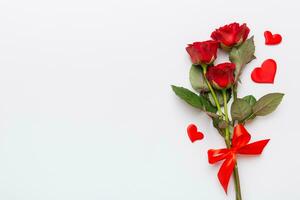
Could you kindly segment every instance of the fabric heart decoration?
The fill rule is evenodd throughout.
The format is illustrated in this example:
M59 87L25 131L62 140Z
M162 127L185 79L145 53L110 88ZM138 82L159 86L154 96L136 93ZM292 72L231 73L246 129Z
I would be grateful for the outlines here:
M275 76L276 74L277 66L276 62L272 59L267 59L262 63L261 67L258 67L253 70L251 74L251 77L254 82L259 83L274 83Z
M187 132L190 139L192 143L198 140L202 140L204 137L203 133L198 131L197 126L193 124L190 124L187 128Z
M280 34L273 34L269 31L265 31L264 34L265 40L265 44L268 45L274 45L279 44L282 40L282 38Z

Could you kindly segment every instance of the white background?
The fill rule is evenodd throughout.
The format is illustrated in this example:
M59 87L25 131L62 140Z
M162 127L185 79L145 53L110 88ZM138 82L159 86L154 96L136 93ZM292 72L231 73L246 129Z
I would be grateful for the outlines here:
M299 127L299 57L300 15L298 1L287 0L259 1L217 1L189 0L183 1L163 0L105 0L54 0L50 1L30 0L1 0L0 5L0 200L7 200L146 200L208 200L234 199L233 181L231 182L227 198L216 177L220 165L210 166L207 161L206 149L224 147L224 143L204 114L188 106L173 94L169 85L174 84L190 88L188 77L190 63L185 47L187 43L209 39L211 31L224 24L232 22L246 22L255 36L257 59L247 66L242 77L243 84L239 89L239 96L254 94L258 97L270 92L278 91L286 94L280 107L271 115L257 119L247 127L255 140L272 138L261 157L239 158L240 177L244 200L300 200L299 149L300 138ZM250 72L268 58L276 59L278 66L278 71L274 85L258 85L250 80ZM205 140L192 144L185 133L186 126L193 121L205 134ZM283 44L273 47L264 45L263 32L268 29L283 35Z

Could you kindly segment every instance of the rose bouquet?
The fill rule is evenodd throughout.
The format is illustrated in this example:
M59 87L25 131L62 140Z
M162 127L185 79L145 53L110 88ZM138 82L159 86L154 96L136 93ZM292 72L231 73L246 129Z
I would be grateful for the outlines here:
M212 164L223 161L218 173L218 178L222 186L226 193L230 178L233 174L235 186L236 200L242 200L237 161L237 155L260 155L270 139L262 140L250 143L251 137L245 127L246 123L260 116L264 116L274 111L280 103L283 97L283 93L270 93L262 97L257 100L253 95L248 95L240 98L237 93L240 82L240 75L244 67L256 57L254 55L255 49L253 36L248 39L250 29L244 24L232 23L215 30L211 35L212 40L197 42L188 45L186 49L191 58L192 64L189 75L192 88L198 93L195 93L183 87L171 86L176 95L193 107L197 108L204 112L212 119L212 123L216 130L224 139L226 148L208 150L208 162ZM251 75L252 79L259 83L273 83L276 70L276 62L271 59L265 61L262 67L254 70ZM197 130L196 126L192 124L187 127L188 134L192 142L203 138L203 134ZM214 62L217 57L218 50L225 51L229 56L229 61L224 63L216 64ZM232 102L230 107L229 111L229 102Z

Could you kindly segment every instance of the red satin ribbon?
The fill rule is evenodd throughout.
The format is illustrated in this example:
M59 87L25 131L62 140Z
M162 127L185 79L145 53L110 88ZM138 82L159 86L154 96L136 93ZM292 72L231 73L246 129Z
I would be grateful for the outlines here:
M225 160L221 166L218 173L218 178L222 186L226 193L227 193L228 184L236 163L236 158L237 154L256 155L261 154L264 148L270 140L268 139L259 141L248 144L251 138L250 134L248 132L242 124L239 124L235 126L232 140L232 144L231 148L227 149L220 149L214 150L212 149L208 150L208 158L210 165L222 160Z

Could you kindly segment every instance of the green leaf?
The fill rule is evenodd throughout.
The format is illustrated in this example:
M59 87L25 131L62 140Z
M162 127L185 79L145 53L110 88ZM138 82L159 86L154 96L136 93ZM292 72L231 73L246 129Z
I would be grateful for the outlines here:
M194 107L202 110L206 112L212 113L216 113L217 109L210 104L210 103L205 97L201 96L198 95L187 89L183 87L179 87L172 85L172 88L176 95L186 102L187 103Z
M203 77L202 72L201 66L198 66L192 65L190 69L189 75L189 79L192 86L194 90L198 91L199 92L205 92L209 91L209 89Z
M220 104L220 106L223 106L224 104L223 96L221 91L215 90L216 96ZM207 98L208 98L212 105L216 107L215 101L214 100L212 95L209 91L209 93L206 93ZM227 98L227 102L229 102L231 98L232 94L231 96L232 93L230 89L229 88L226 92Z
M225 127L226 125L226 123L224 120L217 117L215 118L213 118L213 125L218 131L221 136L224 137L225 135L224 124L223 126L224 122L225 122Z
M244 99L244 100L249 103L252 108L253 108L253 107L257 101L255 97L252 95L248 95L242 98ZM250 116L245 120L244 121L252 120L257 116L252 113L252 115Z
M231 110L231 115L233 120L239 120L237 121L241 122L247 118L252 112L252 110L251 106L246 100L242 99L237 99L232 103Z
M244 100L249 103L251 107L255 104L257 100L256 99L253 95L248 95L242 98L244 99Z
M218 117L216 117L212 119L213 121L213 125L218 131L221 136L225 137L225 129L227 126L227 124L231 133L233 131L233 127L229 121L229 124L225 123L227 122L225 121L221 118L220 117L219 115Z
M206 111L206 114L212 118L218 118L220 116L218 114Z
M255 58L254 53L255 51L254 38L252 35L252 37L246 40L243 44L238 47L233 48L230 53L229 56L230 61L236 64L235 76L235 80L237 81L241 73L243 68L246 64L250 62Z
M271 93L262 97L257 101L253 107L253 114L255 114L257 116L264 116L273 112L278 106L281 102L284 95L285 94L279 93Z

